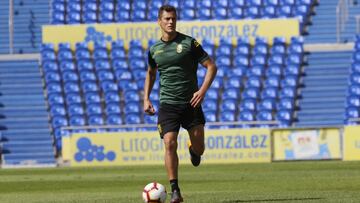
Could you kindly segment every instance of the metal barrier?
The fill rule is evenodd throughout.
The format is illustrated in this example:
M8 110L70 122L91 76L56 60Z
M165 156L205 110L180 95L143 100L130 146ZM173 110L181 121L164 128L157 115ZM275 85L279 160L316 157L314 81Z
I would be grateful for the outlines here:
M356 34L360 34L360 15L356 15L355 17L356 23Z
M13 38L14 32L13 34L14 26L14 17L13 15L14 11L13 0L9 0L9 22L8 20L9 28L9 53L12 54L13 54L14 50L13 49Z
M339 0L336 9L336 32L337 42L339 43L341 39L341 31L342 33L345 29L345 26L346 22L348 19L349 7L348 9L349 0Z

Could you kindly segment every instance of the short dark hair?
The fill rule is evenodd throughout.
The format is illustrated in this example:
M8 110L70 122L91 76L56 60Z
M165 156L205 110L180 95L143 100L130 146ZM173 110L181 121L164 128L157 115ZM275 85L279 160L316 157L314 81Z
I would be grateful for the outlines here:
M160 7L158 11L158 19L161 19L162 14L164 11L169 12L174 12L175 14L175 16L177 16L176 9L174 6L168 5L164 5Z

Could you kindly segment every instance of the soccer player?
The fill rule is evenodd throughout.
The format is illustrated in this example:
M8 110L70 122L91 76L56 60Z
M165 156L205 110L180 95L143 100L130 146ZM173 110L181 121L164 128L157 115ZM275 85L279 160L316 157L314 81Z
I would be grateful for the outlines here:
M171 203L177 203L183 201L178 183L178 168L177 139L179 130L181 126L187 130L191 141L188 145L192 164L198 166L201 160L201 156L204 151L204 128L205 120L201 105L207 91L216 75L217 69L214 63L209 57L200 44L193 38L176 31L176 25L177 17L176 10L173 6L165 5L159 9L158 16L158 23L161 29L162 34L161 39L154 44L150 49L148 55L148 61L149 65L144 86L144 112L150 115L155 115L155 110L149 98L154 83L156 78L156 71L158 70L160 74L160 106L158 112L158 129L160 136L164 141L165 149L165 165L172 190ZM200 88L198 88L197 73L198 63L202 64L207 70L204 80Z

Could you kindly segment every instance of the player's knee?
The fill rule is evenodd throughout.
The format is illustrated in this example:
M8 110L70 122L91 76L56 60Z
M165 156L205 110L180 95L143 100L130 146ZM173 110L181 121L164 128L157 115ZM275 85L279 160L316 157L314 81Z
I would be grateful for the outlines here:
M175 152L177 149L177 141L175 140L164 140L165 148L166 151L169 152Z

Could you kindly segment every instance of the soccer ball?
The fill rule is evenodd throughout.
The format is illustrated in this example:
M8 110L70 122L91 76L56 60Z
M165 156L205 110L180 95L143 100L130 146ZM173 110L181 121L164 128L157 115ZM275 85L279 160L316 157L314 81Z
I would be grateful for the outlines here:
M154 182L147 184L144 188L143 193L142 191L142 196L145 203L164 203L166 199L167 194L166 189L162 184L155 182Z

